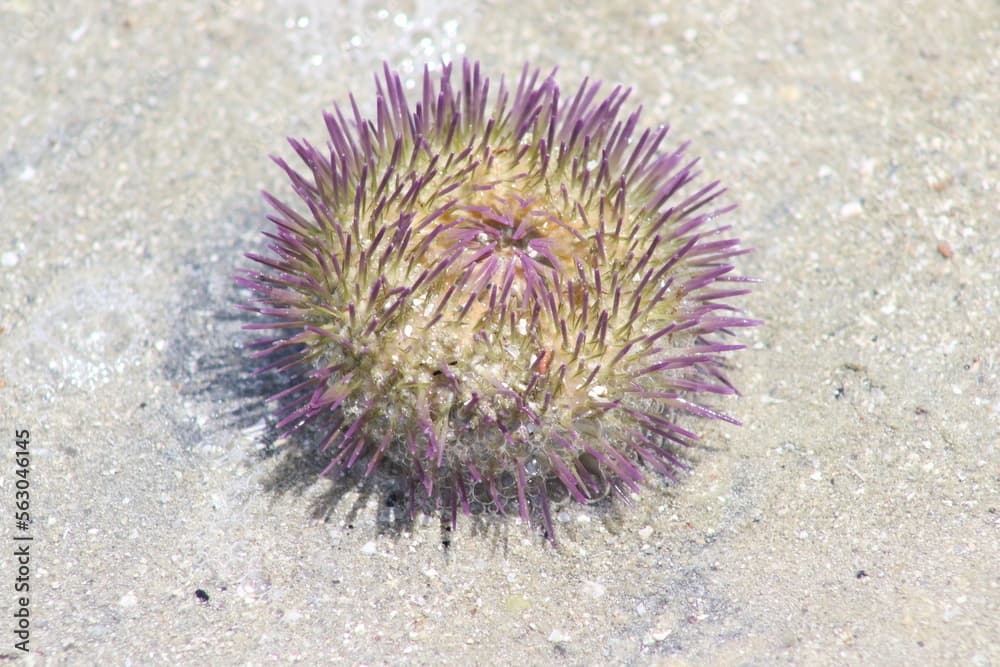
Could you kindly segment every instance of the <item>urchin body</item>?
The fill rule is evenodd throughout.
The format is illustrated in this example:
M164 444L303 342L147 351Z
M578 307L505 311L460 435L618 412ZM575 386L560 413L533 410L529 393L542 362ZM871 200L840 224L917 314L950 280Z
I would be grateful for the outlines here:
M275 210L269 256L247 255L265 268L237 278L258 295L248 307L268 320L248 327L276 332L256 343L257 355L275 358L267 367L294 376L283 398L280 427L294 430L311 421L326 431L321 446L332 455L327 472L364 463L366 474L388 460L408 472L413 500L456 513L485 505L504 511L515 507L526 520L537 511L552 538L549 497L556 487L581 502L638 488L645 465L669 477L682 464L675 451L697 437L674 422L682 412L734 421L697 401L699 393L734 393L720 372L720 354L742 346L720 342L732 328L753 325L725 300L746 293L728 261L743 250L713 220L729 209L712 205L723 191L717 182L694 187L696 161L684 158L684 147L664 152L665 128L637 131L639 112L618 118L628 92L618 88L598 100L598 84L583 83L575 95L563 100L553 79L525 69L513 92L501 82L494 92L475 64L465 62L455 88L447 65L436 83L427 71L412 107L398 76L387 68L378 81L376 117L364 119L352 97L350 112L325 115L330 142L324 151L291 139L307 170L300 174L279 159L303 205L291 207L264 193Z

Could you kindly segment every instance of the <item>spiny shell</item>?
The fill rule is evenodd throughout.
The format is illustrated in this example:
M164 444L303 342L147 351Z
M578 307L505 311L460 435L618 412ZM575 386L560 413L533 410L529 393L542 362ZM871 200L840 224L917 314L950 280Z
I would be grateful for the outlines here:
M695 400L697 395L734 393L720 372L720 354L743 346L721 342L719 335L757 322L742 317L726 300L747 293L728 261L745 250L714 219L734 207L713 208L723 190L717 181L694 187L697 160L664 148L667 127L638 130L639 112L619 118L629 91L618 87L599 99L600 84L584 81L573 97L563 100L554 79L525 67L513 92L501 81L493 93L478 64L464 62L456 89L447 64L436 83L427 69L412 107L399 76L387 67L377 84L375 118L365 119L352 95L348 110L324 114L329 137L326 149L289 139L307 169L300 173L278 158L301 202L296 208L264 193L274 212L269 255L247 254L264 268L243 271L237 281L257 294L247 307L265 318L246 327L274 332L256 343L257 355L274 358L263 370L275 370L295 379L275 397L284 401L278 427L293 431L312 421L326 432L320 446L331 454L326 473L364 462L366 475L387 459L407 470L412 508L422 503L455 515L486 506L540 518L552 540L551 496L568 495L582 503L616 492L638 491L644 465L670 478L683 464L676 451L697 437L674 421L678 413L736 421Z

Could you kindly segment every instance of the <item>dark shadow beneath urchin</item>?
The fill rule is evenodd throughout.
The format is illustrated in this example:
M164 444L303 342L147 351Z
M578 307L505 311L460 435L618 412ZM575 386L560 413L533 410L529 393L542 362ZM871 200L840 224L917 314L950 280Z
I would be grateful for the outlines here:
M557 547L563 543L573 544L579 540L580 530L573 517L585 512L610 535L619 536L633 504L672 499L676 488L686 474L678 470L677 482L666 480L647 467L643 468L646 477L641 495L621 495L610 492L583 505L575 501L557 478L548 479L547 492L552 518L546 522L537 507L533 507L527 525L518 514L516 497L512 495L501 510L480 488L478 502L471 503L472 511L467 514L453 506L436 507L414 493L412 471L399 462L383 461L366 476L370 454L362 455L350 469L324 473L332 455L321 451L313 444L322 440L325 433L307 425L299 432L280 440L273 452L282 459L265 481L265 490L278 496L291 493L298 497L308 496L316 483L327 484L326 489L308 502L310 518L328 523L335 519L349 530L372 519L364 514L373 512L376 534L396 541L417 531L438 529L441 546L447 551L455 540L455 530L459 523L466 522L463 533L474 539L484 541L492 551L507 553L511 537L532 536L541 543L548 542ZM353 499L345 510L342 506L351 495ZM713 449L698 446L699 451ZM555 528L551 535L547 524Z
M512 502L501 512L490 501L475 503L470 514L448 507L434 507L414 493L411 471L402 464L384 461L366 477L365 472L371 456L362 456L351 468L324 473L332 456L314 445L325 435L314 428L304 427L302 431L277 440L271 455L279 458L279 462L264 483L265 492L279 496L290 494L299 497L311 496L316 483L327 485L323 491L308 501L308 514L313 519L328 523L335 520L348 529L374 519L376 535L396 541L416 531L437 529L441 546L446 550L452 546L459 522L467 522L470 537L484 540L495 550L507 552L510 537L522 533L535 535L541 542L550 538L541 516L532 516L530 527L523 524ZM578 506L565 491L550 490L552 512L560 514L570 507ZM613 511L611 498L605 497L594 501L587 509L605 518ZM572 527L562 522L557 537L573 540ZM350 506L342 507L351 496ZM374 512L374 517L368 516L365 512Z
M163 368L164 375L182 397L210 402L214 407L212 415L213 428L218 431L233 430L257 434L263 446L259 455L265 458L274 454L277 432L269 425L268 408L261 398L281 389L275 378L252 375L253 368L243 350L243 315L231 304L237 293L228 280L222 282L216 274L226 269L222 265L207 266L195 257L189 257L182 264L189 273L180 292L183 296L173 319L173 329Z

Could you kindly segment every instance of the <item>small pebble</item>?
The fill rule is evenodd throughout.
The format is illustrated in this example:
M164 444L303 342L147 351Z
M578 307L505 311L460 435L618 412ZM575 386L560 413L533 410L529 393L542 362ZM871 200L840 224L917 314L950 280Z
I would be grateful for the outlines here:
M557 628L553 630L551 634L548 637L548 641L555 643L565 643L571 641L572 637L569 634L562 630Z
M840 210L840 216L843 218L850 218L859 215L863 212L863 208L860 202L856 201L852 201L843 205Z

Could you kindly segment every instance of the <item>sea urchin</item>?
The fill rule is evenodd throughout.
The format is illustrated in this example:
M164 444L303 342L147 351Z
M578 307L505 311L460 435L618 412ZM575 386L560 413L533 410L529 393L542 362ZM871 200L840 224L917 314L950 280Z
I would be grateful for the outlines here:
M477 63L464 62L457 89L445 64L436 83L426 69L413 106L407 99L400 77L387 67L376 81L375 118L364 118L352 96L348 113L336 107L324 116L329 139L326 149L289 139L308 170L299 173L278 158L304 208L297 210L264 192L272 209L269 255L247 254L262 270L243 270L236 280L257 295L245 308L265 317L245 328L275 332L253 344L255 356L273 359L265 368L290 375L289 387L272 398L283 400L278 428L293 431L311 422L322 430L321 448L332 457L324 474L363 462L366 476L382 462L394 462L409 481L410 507L434 508L451 517L485 508L539 518L553 540L550 504L557 495L586 503L614 492L637 492L646 466L669 478L683 465L677 450L697 438L673 419L679 413L736 421L696 400L696 395L735 393L720 371L721 354L744 346L722 343L720 335L755 323L724 301L749 292L728 261L746 251L713 220L733 207L713 207L723 190L718 181L692 188L698 160L684 158L685 145L669 152L661 149L668 128L637 130L640 111L618 118L630 91L618 87L598 99L600 84L584 81L574 96L563 100L553 77L525 67L513 92L501 81L494 92Z

